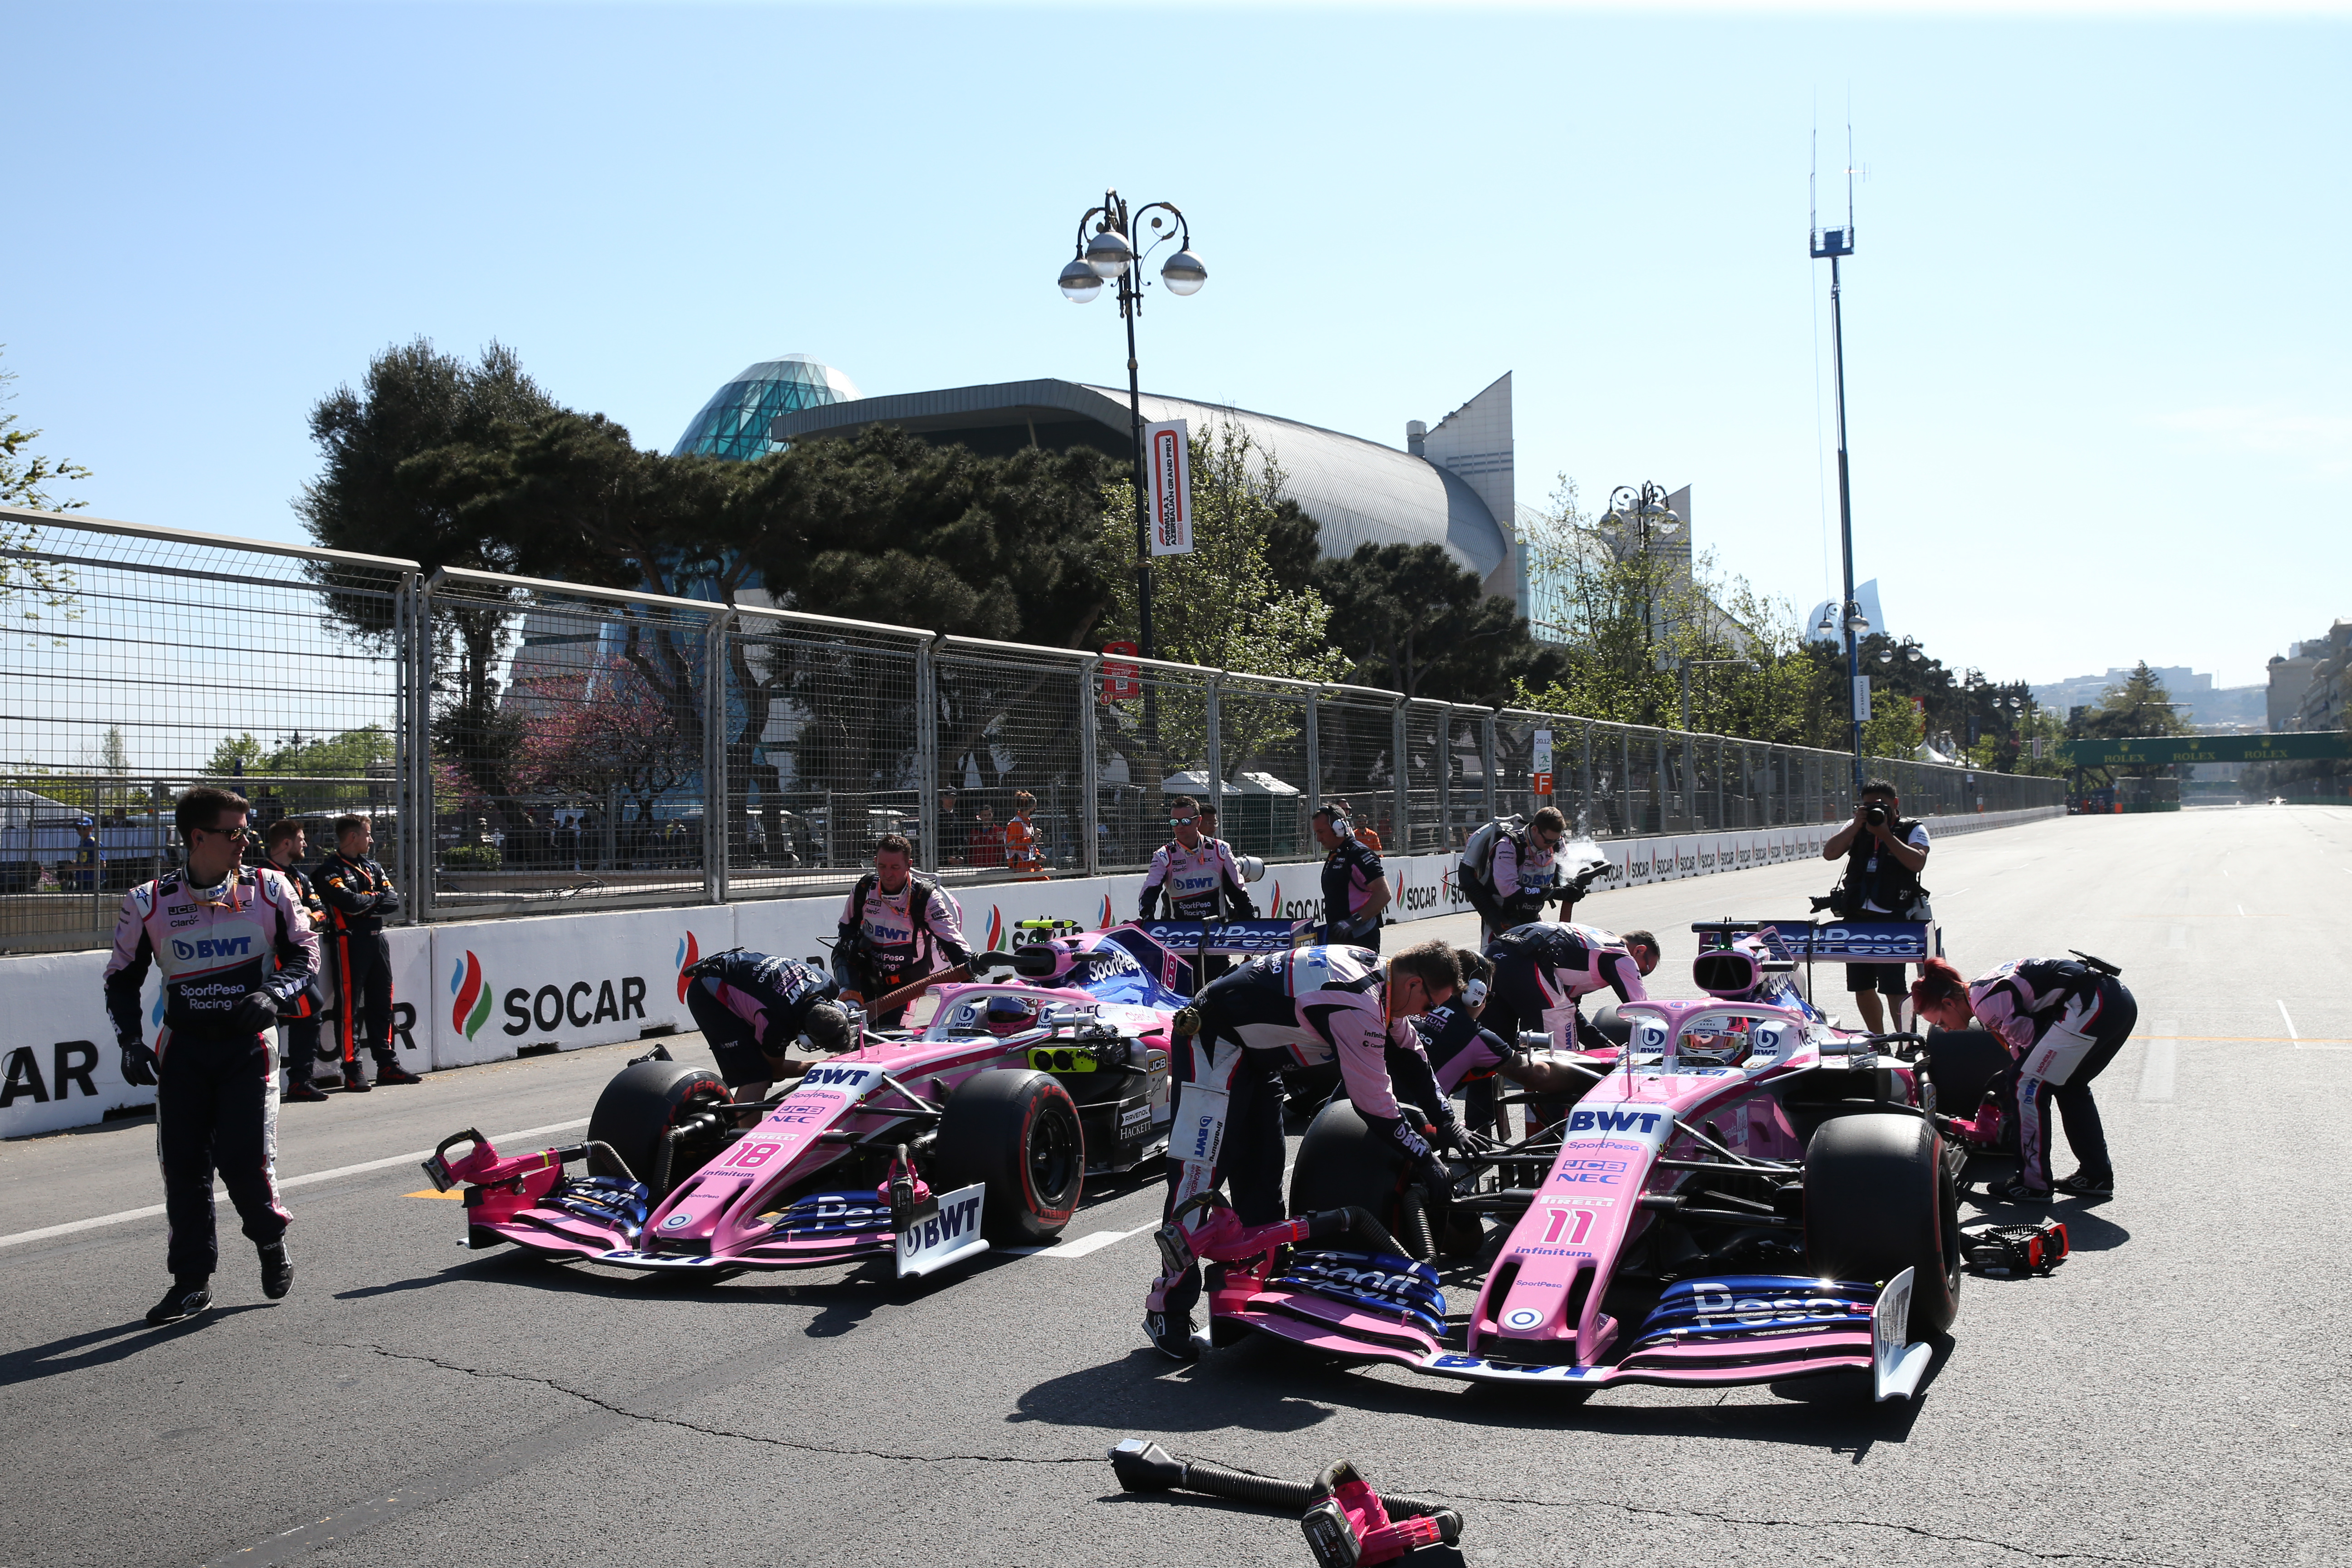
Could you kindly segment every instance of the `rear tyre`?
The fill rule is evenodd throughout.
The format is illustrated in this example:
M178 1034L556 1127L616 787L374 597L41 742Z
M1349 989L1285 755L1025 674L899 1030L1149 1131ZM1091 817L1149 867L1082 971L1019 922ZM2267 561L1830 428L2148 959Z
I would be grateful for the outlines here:
M1961 1276L1958 1189L1939 1136L1931 1125L1916 1116L1859 1112L1822 1124L1808 1145L1804 1164L1805 1241L1808 1268L1819 1279L1885 1283L1907 1267L1915 1272L1908 1335L1916 1342L1945 1331L1956 1316Z
M1394 1141L1380 1136L1349 1100L1334 1099L1317 1113L1302 1140L1292 1171L1288 1212L1295 1215L1351 1206L1366 1209L1392 1236L1403 1241L1402 1194L1412 1172ZM1404 1112L1418 1122L1418 1110Z
M1620 1016L1617 1006L1612 1004L1601 1008L1591 1020L1593 1028L1603 1037L1621 1047L1629 1042L1632 1029L1631 1022Z
M1048 1074L1025 1068L999 1068L975 1074L950 1093L939 1128L932 1187L944 1191L983 1183L982 1235L998 1245L1033 1245L1051 1241L1066 1226L1081 1196L1085 1161L1083 1135L1076 1109L1066 1090Z
M628 1164L625 1171L609 1171L602 1154L591 1154L591 1173L640 1181L651 1186L664 1135L682 1119L730 1098L724 1081L709 1068L657 1059L631 1065L607 1083L590 1118L588 1140L607 1144ZM671 1184L698 1169L709 1156L694 1158L691 1152L681 1148L671 1161Z

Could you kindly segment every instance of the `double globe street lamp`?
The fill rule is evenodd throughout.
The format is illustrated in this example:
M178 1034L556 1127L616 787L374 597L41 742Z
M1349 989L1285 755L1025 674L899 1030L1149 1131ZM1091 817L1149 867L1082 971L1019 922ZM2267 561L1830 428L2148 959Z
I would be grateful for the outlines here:
M1076 256L1060 272L1058 282L1064 295L1076 304L1090 303L1108 283L1115 284L1127 337L1137 536L1139 653L1146 658L1156 657L1152 625L1149 499L1135 322L1142 303L1141 266L1154 250L1173 239L1179 248L1160 266L1160 281L1174 296L1190 296L1206 283L1206 268L1192 248L1185 216L1172 204L1158 201L1134 209L1113 189L1082 216L1077 226ZM1135 220L1147 218L1150 232L1139 251L1129 237L1136 234Z

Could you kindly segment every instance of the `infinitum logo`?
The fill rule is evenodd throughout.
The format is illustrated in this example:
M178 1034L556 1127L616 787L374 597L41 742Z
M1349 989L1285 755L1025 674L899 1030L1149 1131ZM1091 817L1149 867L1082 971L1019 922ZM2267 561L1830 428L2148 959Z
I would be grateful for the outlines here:
M483 968L474 952L467 950L460 963L454 967L450 988L455 998L451 1015L453 1026L469 1038L473 1037L487 1020L492 1009L491 993L486 983Z

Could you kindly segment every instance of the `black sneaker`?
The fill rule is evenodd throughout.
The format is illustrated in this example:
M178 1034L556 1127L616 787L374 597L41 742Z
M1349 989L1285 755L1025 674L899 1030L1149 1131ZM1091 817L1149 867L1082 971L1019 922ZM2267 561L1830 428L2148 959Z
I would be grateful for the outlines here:
M369 1092L373 1087L364 1075L364 1069L356 1062L346 1065L343 1070L342 1091L347 1092Z
M289 1293L293 1279L293 1268L283 1238L279 1241L258 1247L261 1268L262 1286L265 1296L271 1300L282 1299Z
M290 1079L287 1089L280 1095L281 1102L323 1102L331 1098L307 1077Z
M194 1317L209 1308L212 1300L205 1281L192 1282L175 1282L166 1292L160 1302L147 1312L146 1321L152 1325L161 1325Z
M2005 1203L2019 1205L2046 1205L2052 1201L2053 1194L2049 1190L2032 1186L2020 1179L1989 1187L1990 1195Z
M378 1059L375 1084L400 1086L421 1084L424 1080L423 1076L405 1070L394 1060Z
M1202 1276L1197 1265L1191 1266L1171 1279L1164 1276L1156 1280L1149 1298L1142 1325L1151 1346L1173 1360L1188 1363L1198 1359L1202 1350L1192 1314L1202 1289Z
M2112 1197L2115 1188L2113 1173L2079 1171L2068 1176L2060 1178L2053 1184L2056 1190L2078 1196L2090 1197Z

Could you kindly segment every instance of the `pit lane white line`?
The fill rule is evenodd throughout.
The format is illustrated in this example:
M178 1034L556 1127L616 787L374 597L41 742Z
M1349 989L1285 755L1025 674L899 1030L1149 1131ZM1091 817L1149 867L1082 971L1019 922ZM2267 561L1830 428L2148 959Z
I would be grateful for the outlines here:
M2167 1019L2158 1023L2154 1037L2148 1039L2137 1089L2137 1099L2144 1102L2170 1102L2174 1097L2178 1044L2171 1037L2178 1033L2178 1020Z
M1045 1247L1026 1247L1003 1249L1017 1256L1075 1258L1097 1251L1128 1238L1158 1228L1155 1223L1126 1230L1096 1232L1074 1240Z
M163 1205L157 1205L1 1237L0 1248L159 1215L165 1212ZM405 1164L415 1164L431 1156L435 1151L427 1149L278 1180L280 1191ZM510 1143L542 1134L561 1132L585 1126L588 1119L584 1118L517 1131L500 1135L492 1142ZM215 1183L215 1199L226 1195L226 1189Z

